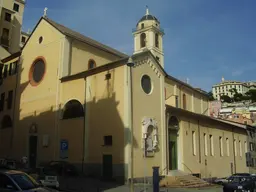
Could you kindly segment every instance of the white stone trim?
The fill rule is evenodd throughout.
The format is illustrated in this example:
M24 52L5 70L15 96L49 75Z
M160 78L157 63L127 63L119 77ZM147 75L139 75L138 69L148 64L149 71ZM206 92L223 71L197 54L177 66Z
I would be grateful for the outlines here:
M145 143L145 139L147 139L148 134L148 130L149 126L153 126L154 130L153 128L153 150L156 150L158 146L158 132L157 121L155 119L147 117L144 117L142 121L142 149L144 149Z

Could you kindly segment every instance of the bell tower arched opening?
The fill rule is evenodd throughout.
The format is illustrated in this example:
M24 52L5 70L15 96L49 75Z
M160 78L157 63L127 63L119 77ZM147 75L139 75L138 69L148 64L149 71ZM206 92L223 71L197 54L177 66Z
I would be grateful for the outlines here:
M143 32L140 36L140 46L141 48L146 47L146 34L144 33Z

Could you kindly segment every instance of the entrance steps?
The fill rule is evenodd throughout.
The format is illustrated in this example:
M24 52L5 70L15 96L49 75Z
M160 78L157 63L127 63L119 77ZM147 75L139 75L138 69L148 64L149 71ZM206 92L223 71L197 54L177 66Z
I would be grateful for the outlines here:
M199 178L192 175L179 170L175 170L170 172L169 173L169 174L163 178L160 182L160 186L162 187L175 188L196 188L209 187L213 185Z

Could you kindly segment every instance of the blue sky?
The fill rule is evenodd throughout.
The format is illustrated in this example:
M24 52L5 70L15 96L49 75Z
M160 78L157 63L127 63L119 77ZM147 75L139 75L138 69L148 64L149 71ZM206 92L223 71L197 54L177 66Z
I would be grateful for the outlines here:
M256 68L256 27L255 23L256 13L255 9L256 5L256 0L165 0L131 0L127 1L113 0L96 0L92 1L86 0L27 0L24 17L24 23L23 30L32 29L43 14L44 7L48 7L48 17L87 36L128 54L132 54L133 50L133 43L132 28L135 28L137 22L145 13L145 5L149 6L150 13L157 17L161 21L161 26L165 31L164 41L165 69L169 74L181 80L189 79L189 83L196 87L200 87L207 91L211 90L211 86L216 83L220 82L222 76L228 80L234 80L247 81L256 80L255 74Z

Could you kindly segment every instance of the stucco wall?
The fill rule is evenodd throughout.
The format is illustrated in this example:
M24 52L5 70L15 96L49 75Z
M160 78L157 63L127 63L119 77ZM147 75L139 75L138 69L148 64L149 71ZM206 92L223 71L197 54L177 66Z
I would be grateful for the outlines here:
M57 158L57 147L56 143L58 138L56 136L56 122L58 119L56 112L58 108L56 100L58 94L57 92L59 89L58 70L61 70L62 45L65 37L57 31L49 24L44 20L41 21L24 48L20 60L21 66L19 70L20 75L19 78L19 85L17 91L17 108L15 121L18 125L14 132L14 151L13 155L17 158L19 158L23 155L29 155L28 145L29 131L30 127L34 122L37 126L38 130L37 137L38 135L38 162L46 160L52 160ZM44 58L46 62L46 67L43 79L37 86L32 86L29 81L29 73L31 66L35 60L39 56ZM42 139L45 135L49 135L49 146L44 148L42 146ZM42 43L39 43L39 38L42 37L43 39ZM25 145L19 145L22 141Z
M184 109L183 94L187 95L186 96L186 110L197 113L201 114L203 113L208 116L208 100L206 96L202 94L195 90L185 86L173 80L165 78L165 91L166 99L165 103L168 105L176 107L176 100L175 96L178 96L178 107Z
M5 99L3 111L0 112L0 120L1 124L0 127L2 128L2 124L3 118L5 115L9 115L12 121L13 122L15 122L14 121L15 99L17 79L17 74L13 74L11 75L9 74L10 64L17 61L18 59L19 58L15 58L6 63L4 63L4 65L8 65L8 73L6 78L3 78L3 81L1 86L1 90L0 94L5 93ZM13 136L13 132L16 125L13 123L13 126L8 128L3 129L0 129L0 155L1 156L11 155L10 151L12 146ZM10 109L7 108L7 103L8 95L9 91L13 91L12 100L12 105Z
M118 60L118 57L114 55L101 50L87 44L79 42L74 40L75 41L71 41L72 46L71 51L71 64L72 62L71 69L71 74L75 74L83 71L88 70L88 63L90 59L94 60L96 62L96 66L100 66L115 60Z
M86 130L88 142L85 147L86 152L85 156L87 165L87 171L89 174L100 175L102 174L102 163L103 155L106 154L112 155L113 169L113 177L119 177L117 176L124 177L124 145L127 145L124 141L124 104L123 100L124 96L124 75L125 71L123 66L115 68L108 71L102 72L92 76L86 77L86 126ZM110 146L104 146L104 136L108 136L106 135L111 135L113 144ZM111 74L111 78L107 80L105 74Z
M133 117L134 153L134 177L152 176L152 166L160 166L160 170L164 169L163 168L162 163L162 150L164 150L162 139L160 139L158 149L159 147L159 151L155 152L154 157L148 157L145 159L143 158L142 139L142 121L144 117L149 117L155 119L157 123L157 128L158 134L162 134L164 128L162 122L162 105L164 105L163 99L162 95L164 95L164 89L162 89L163 85L161 81L163 82L163 76L158 74L161 72L159 70L152 61L148 63L146 62L140 65L136 65L132 72L133 94L133 112L132 110ZM143 75L148 75L151 79L153 89L150 94L146 94L143 90L141 86L141 79Z
M183 148L186 149L183 153L183 171L190 173L200 173L202 177L223 177L231 175L231 163L235 166L236 164L236 173L244 172L248 172L248 168L246 167L245 150L245 143L247 139L246 131L241 129L234 129L234 135L230 126L225 126L222 124L218 124L201 120L197 121L194 119L186 117L180 117L182 130L181 134L183 135ZM192 131L194 131L196 135L196 144L195 148L197 152L194 154L193 150ZM211 153L210 135L212 135L213 141L213 156ZM234 158L234 149L233 144L235 138L237 151ZM221 154L220 140L220 136L222 139L222 152ZM226 139L228 139L229 147L229 152L228 152ZM239 142L241 142L241 153L240 151L240 147ZM233 173L235 172L235 168L233 167Z

